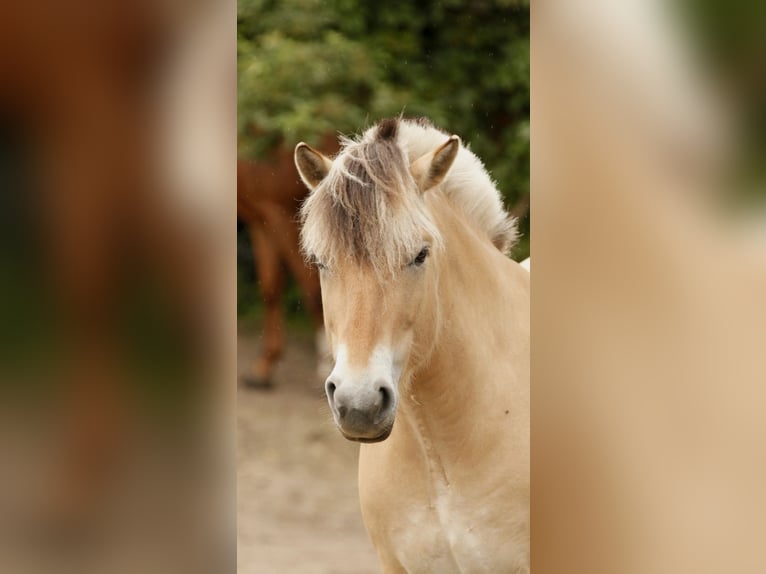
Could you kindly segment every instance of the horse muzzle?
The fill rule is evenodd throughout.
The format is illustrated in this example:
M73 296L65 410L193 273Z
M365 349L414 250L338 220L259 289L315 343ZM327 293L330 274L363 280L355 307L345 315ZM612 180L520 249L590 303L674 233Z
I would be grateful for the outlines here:
M336 380L332 376L326 381L325 389L335 422L343 436L349 440L361 442L379 442L386 439L390 434L393 426L397 403L397 392L392 383L381 379L371 383L356 383Z

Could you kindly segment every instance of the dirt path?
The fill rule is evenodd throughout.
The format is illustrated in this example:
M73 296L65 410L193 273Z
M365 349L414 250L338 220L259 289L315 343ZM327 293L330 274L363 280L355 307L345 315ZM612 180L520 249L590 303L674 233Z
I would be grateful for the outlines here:
M238 534L238 574L376 574L380 572L377 559L363 526L359 509L356 476L358 446L343 439L333 426L322 388L315 375L315 356L310 335L290 334L288 347L275 376L276 388L271 391L253 391L240 387L238 394ZM239 337L238 366L242 373L258 349L259 335L244 333Z

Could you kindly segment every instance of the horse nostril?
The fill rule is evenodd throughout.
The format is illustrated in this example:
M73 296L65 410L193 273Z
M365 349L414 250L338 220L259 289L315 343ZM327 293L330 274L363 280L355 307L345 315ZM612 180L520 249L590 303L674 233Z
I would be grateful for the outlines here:
M378 390L381 396L381 402L379 412L384 413L388 411L393 401L393 398L391 390L387 385L381 385Z
M332 401L335 393L336 387L335 383L333 381L329 380L326 383L325 387L326 393L331 402Z

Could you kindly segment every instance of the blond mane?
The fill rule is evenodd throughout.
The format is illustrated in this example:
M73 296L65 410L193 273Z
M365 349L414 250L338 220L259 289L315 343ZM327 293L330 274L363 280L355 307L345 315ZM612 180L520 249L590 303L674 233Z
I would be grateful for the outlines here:
M424 120L395 119L384 120L355 139L342 138L342 147L328 174L301 207L302 247L307 256L331 269L337 265L340 258L350 258L357 263L370 265L379 274L392 274L413 259L426 243L433 249L440 249L444 243L441 234L430 215L409 169L410 163L445 143L449 136ZM499 192L479 159L462 145L446 178L428 193L443 193L464 215L467 222L486 235L500 251L507 252L517 237L515 220L505 212Z

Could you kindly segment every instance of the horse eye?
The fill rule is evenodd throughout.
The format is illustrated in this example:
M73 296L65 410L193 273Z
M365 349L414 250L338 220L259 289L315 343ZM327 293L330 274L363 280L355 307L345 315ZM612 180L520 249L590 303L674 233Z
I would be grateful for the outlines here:
M429 249L427 246L423 248L412 262L411 265L419 266L423 264L425 260L429 253Z
M310 263L314 265L317 269L321 270L325 270L326 266L319 260L318 260L316 256L312 255L310 258Z

